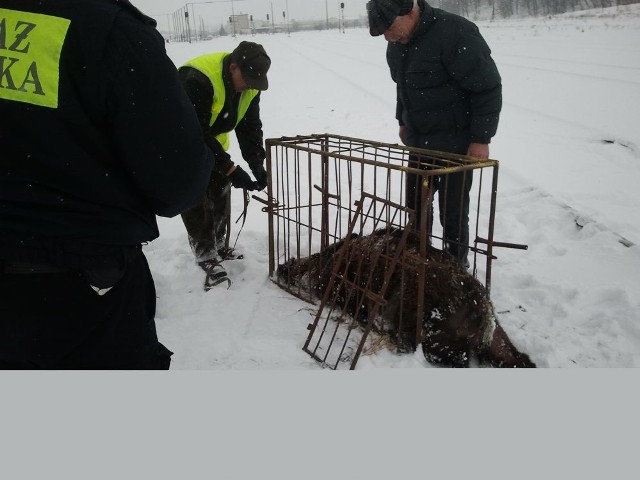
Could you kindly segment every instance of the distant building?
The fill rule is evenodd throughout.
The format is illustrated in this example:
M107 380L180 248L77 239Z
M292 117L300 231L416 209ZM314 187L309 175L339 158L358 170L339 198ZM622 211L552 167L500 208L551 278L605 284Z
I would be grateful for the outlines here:
M252 18L247 14L240 14L236 15L229 16L229 31L233 34L249 34L253 33L252 28Z

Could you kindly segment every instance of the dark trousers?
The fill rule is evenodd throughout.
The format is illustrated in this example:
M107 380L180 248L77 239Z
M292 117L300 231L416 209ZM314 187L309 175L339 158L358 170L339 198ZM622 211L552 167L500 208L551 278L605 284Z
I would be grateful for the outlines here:
M225 246L227 229L230 213L230 191L231 185L228 179L215 172L211 176L210 182L206 192L199 204L183 213L182 219L188 234L189 242L197 262L215 259L219 249Z
M471 171L428 177L430 181L429 192L427 198L431 199L436 191L438 195L439 209L439 218L444 232L445 249L456 258L462 261L468 256L469 232L469 216L470 192L473 176ZM415 210L417 227L420 228L423 196L423 179L428 178L413 174L407 174L406 187L406 206ZM427 214L427 232L431 235L433 214L432 208ZM409 165L413 168L419 168L419 164L413 162Z
M0 369L169 369L171 352L158 342L154 318L156 303L154 283L145 257L141 252L128 265L123 277L104 296L99 296L89 285L84 274L78 271L65 271L50 273L0 273Z

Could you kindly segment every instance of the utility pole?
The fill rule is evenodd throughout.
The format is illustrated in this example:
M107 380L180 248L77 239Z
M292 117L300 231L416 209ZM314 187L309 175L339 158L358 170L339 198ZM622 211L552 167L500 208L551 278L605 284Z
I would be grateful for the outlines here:
M187 37L188 43L191 43L191 38L190 25L189 16L188 7L185 7L184 15L186 24L187 33Z
M191 3L191 17L193 21L193 27L194 37L196 41L197 39L197 23L195 13L195 7L193 3Z
M325 0L326 19L326 28L328 31L329 27L329 21L328 4L328 0Z
M288 4L288 0L286 0L286 7L287 19L286 23L287 27L287 33L289 37L290 35L290 21Z
M235 18L234 5L234 1L246 1L244 0L210 0L206 1L186 2L185 6L180 8L173 13L180 18L177 21L181 31L186 27L186 35L189 43L191 43L191 24L189 17L193 17L193 29L194 35L197 35L198 22L195 15L195 4L206 4L231 3L232 9L232 18ZM233 27L233 36L236 37L235 26L235 22L231 22ZM201 21L202 25L201 32L204 32L204 24L202 19ZM174 17L174 23L176 23L176 19ZM191 5L191 10L190 12L189 5Z
M235 21L234 4L234 0L231 0L232 14L231 21L232 25L232 29L233 33L232 32L232 37L236 37Z
M274 33L275 28L274 21L273 4L273 2L271 2L271 17L272 29L272 33Z

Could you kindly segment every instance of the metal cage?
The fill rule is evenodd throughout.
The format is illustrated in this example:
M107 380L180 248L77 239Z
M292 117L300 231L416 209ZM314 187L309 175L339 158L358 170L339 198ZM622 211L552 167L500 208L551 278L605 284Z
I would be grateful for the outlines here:
M422 314L420 293L428 282L428 263L424 261L433 247L444 251L446 244L438 197L433 194L433 186L437 180L440 189L446 189L448 176L462 172L471 172L472 181L469 212L469 253L472 275L479 277L483 274L486 288L490 288L498 171L498 160L477 160L470 157L324 133L267 140L267 169L270 180L266 210L269 215L269 276L277 285L304 300L320 306L304 349L322 363L336 369L341 362L349 361L352 369L365 345L367 334L375 325L385 304L385 281L393 272L417 284L417 296L413 295L406 301L415 302L415 324L401 328L413 330L412 344L420 343ZM363 254L344 248L337 263L333 258L331 275L323 292L314 291L311 278L296 282L287 276L278 274L278 266L305 259L325 250L337 242L349 243L354 235L363 238L376 232L387 232L382 237L387 246L372 248ZM408 208L407 175L416 175L422 187L413 203L424 208ZM339 305L331 293L339 290L351 299L347 305ZM329 341L330 345L311 347L314 334ZM359 326L365 329L353 347L352 331ZM417 240L412 249L407 248L407 234L410 230ZM333 360L326 355L336 343L342 345ZM366 305L367 319L351 318L354 311L364 310ZM323 270L323 258L317 256L317 269ZM345 334L336 333L342 324L347 329ZM360 255L359 259L345 257ZM358 270L363 263L368 267Z

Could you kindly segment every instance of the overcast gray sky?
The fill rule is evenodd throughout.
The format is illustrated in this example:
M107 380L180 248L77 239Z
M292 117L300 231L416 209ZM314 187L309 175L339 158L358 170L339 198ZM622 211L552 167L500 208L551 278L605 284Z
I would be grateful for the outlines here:
M233 13L238 14L244 13L253 15L255 19L266 19L266 14L273 12L274 18L282 18L282 12L288 11L287 17L292 20L325 19L327 15L331 17L338 17L341 9L339 4L344 3L344 14L346 18L358 17L366 13L366 0L226 0L196 1L190 2L183 0L131 0L132 3L145 13L156 18L161 24L163 15L166 22L166 15L171 14L184 7L188 4L190 15L205 16L207 22L216 23L209 18L218 16L223 20Z

